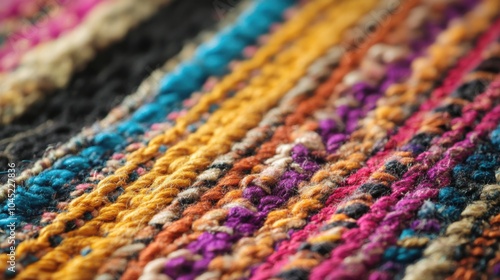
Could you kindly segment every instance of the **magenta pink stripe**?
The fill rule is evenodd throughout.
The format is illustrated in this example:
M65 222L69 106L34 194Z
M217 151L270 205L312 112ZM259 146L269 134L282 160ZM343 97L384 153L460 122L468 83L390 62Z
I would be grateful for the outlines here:
M402 179L391 186L393 193L376 201L372 206L369 212L358 220L359 227L348 231L342 235L343 244L334 249L329 260L323 263L314 270L311 276L318 277L324 277L328 276L334 278L347 276L364 275L368 268L360 264L354 268L345 266L342 263L345 258L352 255L357 249L361 247L367 238L373 239L373 232L380 226L380 222L384 219L393 222L394 216L388 213L393 205L400 206L405 200L399 201L405 194L413 190L414 186L427 174L431 180L438 181L440 188L450 183L448 173L450 164L462 160L467 153L473 151L474 145L467 151L461 149L470 145L464 146L464 141L466 142L478 135L482 135L495 128L500 116L500 107L497 107L483 118L482 124L476 127L474 131L468 134L466 140L457 143L451 148L446 150L447 143L452 143L461 139L466 128L473 126L479 114L477 110L488 111L493 105L492 100L498 100L500 93L497 89L500 85L500 80L496 80L485 94L481 95L472 103L465 106L463 117L457 118L452 121L455 127L453 131L449 131L436 141L430 149L417 157L419 164L415 165L406 173ZM421 188L413 191L419 194L425 194L433 196L438 190ZM382 255L388 243L377 244L376 254ZM418 208L425 200L413 201L411 209L419 203ZM433 167L429 169L439 159L444 152L444 158ZM409 215L409 209L403 206L401 211ZM398 234L395 228L391 226L392 234ZM430 185L424 182L423 186L427 187ZM370 263L378 261L371 259ZM404 221L408 221L407 217Z
M0 23L8 19L18 17L24 16L26 10L31 10L29 9L44 7L46 0L2 0L0 3ZM62 2L61 0L56 3ZM55 0L50 2L56 2Z
M10 35L0 49L0 71L8 71L17 67L21 59L28 50L42 43L53 40L80 24L91 11L100 3L112 0L71 0L66 7L62 8L56 17L44 19L34 25L30 25Z
M367 165L348 178L345 186L335 189L329 198L326 203L327 207L323 208L319 213L313 216L307 226L303 229L293 233L290 239L282 242L277 250L267 259L266 263L262 264L255 270L253 279L267 279L280 271L280 270L288 261L289 256L295 253L302 242L304 242L308 237L318 233L320 228L335 212L339 203L350 195L376 170L383 164L389 155L393 153L395 149L405 144L418 130L426 114L441 103L443 98L450 94L458 85L462 76L478 64L481 59L481 54L489 43L495 39L500 31L500 20L497 20L483 36L479 40L477 45L474 50L465 57L460 60L456 67L450 72L440 88L434 90L431 96L425 103L421 105L418 112L412 116L398 132L396 135L392 136L383 149L367 161ZM328 264L323 263L321 266L331 269L332 264L328 260ZM370 227L375 227L376 223L372 223ZM314 279L323 279L321 278L311 278ZM370 223L367 219L366 223ZM354 250L358 248L350 248Z

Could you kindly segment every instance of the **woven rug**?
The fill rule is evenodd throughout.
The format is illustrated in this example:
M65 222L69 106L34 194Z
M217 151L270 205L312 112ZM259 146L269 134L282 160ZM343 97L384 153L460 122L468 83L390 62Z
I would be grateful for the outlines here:
M500 0L59 0L1 0L0 5L0 279L194 280L336 279L404 280L457 279L500 279Z

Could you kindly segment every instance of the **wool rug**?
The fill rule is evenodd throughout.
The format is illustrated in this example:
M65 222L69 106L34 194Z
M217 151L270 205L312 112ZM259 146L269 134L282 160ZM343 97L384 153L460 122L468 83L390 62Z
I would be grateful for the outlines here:
M126 0L11 0L0 3L0 279L192 280L231 279L367 279L374 280L397 279L500 279L500 0Z

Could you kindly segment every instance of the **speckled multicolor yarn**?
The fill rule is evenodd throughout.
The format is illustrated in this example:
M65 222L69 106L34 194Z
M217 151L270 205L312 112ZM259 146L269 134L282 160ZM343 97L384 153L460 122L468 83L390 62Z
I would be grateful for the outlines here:
M196 36L197 31L181 38L183 47L169 52L168 58L141 83L127 88L126 97L115 102L93 123L73 121L71 131L80 131L49 146L43 156L9 164L0 175L0 279L96 279L100 280L323 279L500 279L500 0L251 0L237 1L206 1L220 21ZM0 51L0 120L4 129L15 131L26 111L41 110L55 89L78 89L72 77L81 83L98 81L106 92L107 81L98 75L79 76L78 70L102 58L98 54L137 28L160 8L166 11L195 4L177 0L104 0L46 1L28 0L7 4L0 14L1 40ZM0 153L7 160L16 140L38 137L43 125L0 140L7 150ZM113 88L119 85L119 71L133 71L112 60L113 66L100 65L96 73L111 73ZM23 30L26 20L52 30L39 35L35 26ZM16 51L14 42L23 41L17 34L35 34ZM45 115L48 128L60 115ZM176 41L175 31L169 29L166 39ZM69 16L77 14L77 20L61 24ZM39 19L45 8L51 17ZM125 66L133 65L134 58L128 58Z

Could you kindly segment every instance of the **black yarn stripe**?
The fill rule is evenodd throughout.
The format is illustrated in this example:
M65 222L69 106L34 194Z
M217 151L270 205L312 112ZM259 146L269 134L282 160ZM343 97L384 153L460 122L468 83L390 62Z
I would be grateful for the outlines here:
M193 38L201 31L212 26L219 20L211 0L177 0L158 11L156 15L142 23L131 31L124 39L103 50L88 64L84 70L74 75L70 83L65 89L57 90L49 97L34 106L25 114L8 126L0 126L0 139L11 137L19 133L30 131L52 119L53 124L39 133L14 141L8 151L9 157L2 153L10 143L0 144L0 168L6 166L8 162L14 162L22 166L29 166L29 161L39 158L43 155L48 146L66 142L84 127L104 117L112 108L120 103L127 94L133 93L143 79L147 77L150 73L179 52L186 41Z

